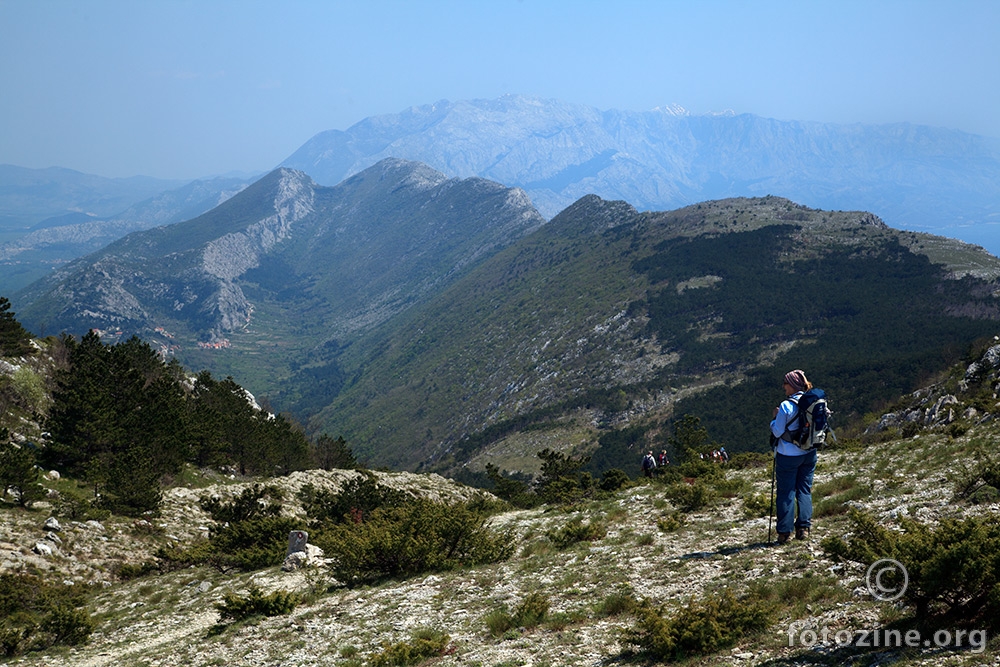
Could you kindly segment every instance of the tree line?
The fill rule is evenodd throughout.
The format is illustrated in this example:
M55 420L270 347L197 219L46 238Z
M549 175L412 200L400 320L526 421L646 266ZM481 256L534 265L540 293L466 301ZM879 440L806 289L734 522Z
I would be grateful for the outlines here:
M14 490L22 505L33 500L38 471L34 463L84 481L93 488L95 506L131 516L159 509L163 483L179 473L185 464L218 468L229 465L242 475L274 476L312 467L353 468L357 464L345 440L322 434L312 443L301 428L284 415L271 413L255 405L253 397L230 377L221 380L204 371L192 378L176 360L165 361L149 344L136 337L114 345L104 344L93 331L79 340L65 334L54 344L62 348L54 355L66 360L56 372L51 406L43 422L48 434L40 447L31 444L13 445L5 433L0 441L0 491Z

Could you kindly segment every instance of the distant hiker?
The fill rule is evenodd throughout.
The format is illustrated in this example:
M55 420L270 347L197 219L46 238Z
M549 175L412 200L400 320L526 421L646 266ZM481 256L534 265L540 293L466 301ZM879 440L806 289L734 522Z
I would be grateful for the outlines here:
M666 467L669 463L666 450L662 450L658 458L657 465L661 468Z
M644 475L648 478L652 478L656 467L656 463L651 450L644 457L642 461L642 468Z
M720 451L720 456L723 462L727 462L731 459L729 455L726 451L724 446L720 448L719 453Z
M811 525L812 509L811 489L817 460L816 448L805 450L792 443L799 429L798 410L798 401L804 393L813 387L802 370L797 369L787 373L783 380L783 389L787 398L775 410L770 426L774 451L774 476L777 484L776 505L778 544L787 543L794 527L796 539L807 539Z

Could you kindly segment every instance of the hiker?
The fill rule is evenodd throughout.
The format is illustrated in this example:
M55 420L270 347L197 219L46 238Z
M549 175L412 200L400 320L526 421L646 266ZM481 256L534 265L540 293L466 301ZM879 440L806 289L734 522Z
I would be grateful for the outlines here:
M658 467L663 468L670 464L669 463L666 450L662 450L659 455L657 463Z
M730 459L728 452L727 453L724 446L719 449L721 460L724 462L728 462Z
M811 524L812 510L811 488L817 460L817 452L815 448L808 450L801 449L791 441L792 437L791 430L797 428L798 399L813 386L802 370L797 369L787 373L783 380L783 389L787 398L775 410L770 426L774 444L774 474L777 487L776 506L778 543L783 544L788 541L794 527L796 540L808 539Z
M642 461L642 469L646 478L652 478L656 467L656 463L651 450L644 457Z

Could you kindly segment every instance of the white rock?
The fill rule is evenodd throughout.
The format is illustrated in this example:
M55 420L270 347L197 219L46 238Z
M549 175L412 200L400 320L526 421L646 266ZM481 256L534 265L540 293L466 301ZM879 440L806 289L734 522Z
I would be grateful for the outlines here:
M35 553L42 556L53 556L53 549L48 545L40 542L35 544L32 550Z
M43 528L47 531L56 532L60 532L62 528L58 520L54 517L49 517L45 522Z

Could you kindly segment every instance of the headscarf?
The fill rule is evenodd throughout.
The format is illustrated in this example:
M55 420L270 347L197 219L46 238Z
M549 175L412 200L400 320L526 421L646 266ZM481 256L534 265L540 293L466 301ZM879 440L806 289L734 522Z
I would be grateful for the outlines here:
M784 377L784 382L788 383L796 392L803 392L807 390L808 385L808 381L803 371L798 369L788 372Z

